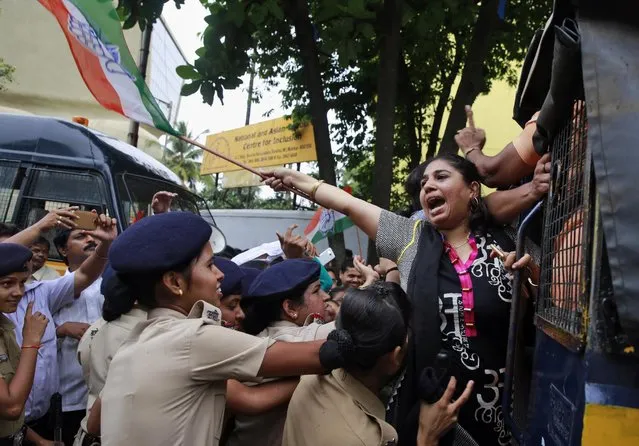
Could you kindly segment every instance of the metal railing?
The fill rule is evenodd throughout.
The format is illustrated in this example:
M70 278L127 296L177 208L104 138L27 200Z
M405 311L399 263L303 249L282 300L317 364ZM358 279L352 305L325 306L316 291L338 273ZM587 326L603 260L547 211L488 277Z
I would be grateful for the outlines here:
M588 303L588 275L590 258L591 206L591 159L587 144L587 118L584 104L578 100L575 105L572 117L552 143L551 149L552 159L552 181L544 212L544 225L542 243L541 274L540 280L536 322L539 327L556 340L572 350L579 350L584 346L587 329Z

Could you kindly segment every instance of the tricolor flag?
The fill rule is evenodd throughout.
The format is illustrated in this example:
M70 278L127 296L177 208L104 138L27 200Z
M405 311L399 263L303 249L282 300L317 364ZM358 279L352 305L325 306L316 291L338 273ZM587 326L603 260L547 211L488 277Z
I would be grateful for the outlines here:
M39 0L56 18L64 33L80 73L91 93L102 106L134 120L154 127L170 134L178 135L162 112L141 75L125 41L119 18L111 0Z
M325 209L320 207L314 215L309 224L304 231L305 236L313 243L315 243L327 237L327 236L343 232L354 225L351 219L345 215L333 210Z

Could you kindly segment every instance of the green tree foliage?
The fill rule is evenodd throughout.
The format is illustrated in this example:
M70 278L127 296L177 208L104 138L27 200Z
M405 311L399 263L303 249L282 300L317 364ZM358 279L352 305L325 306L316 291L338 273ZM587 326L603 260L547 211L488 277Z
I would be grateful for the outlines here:
M222 0L212 1L200 0L208 8L207 25L194 64L181 67L177 71L187 81L182 94L201 94L204 102L224 101L224 90L237 88L254 61L258 76L275 86L276 79L285 78L287 88L282 91L283 106L292 110L296 120L311 119L315 125L321 178L335 179L333 155L345 171L344 180L350 184L357 195L370 199L373 193L372 185L380 180L374 164L381 161L396 186L402 183L408 171L422 160L424 151L433 156L440 143L451 145L450 129L459 127L459 104L472 103L479 94L488 92L493 81L503 79L513 83L517 74L517 64L522 58L535 30L542 26L551 9L550 0L531 3L523 0L507 0L505 20L497 18L497 1L451 0L408 0L392 2L388 0L268 0L258 1ZM391 3L400 14L399 55L396 68L384 63L383 49L393 28L388 8ZM147 4L154 11L167 0L146 1L120 0L120 5L128 11L127 24L148 17L138 5ZM379 106L388 86L381 82L382 68L396 70L397 98L394 106ZM388 142L388 132L392 132L392 161L375 159L374 149L383 137ZM333 151L318 120L331 111L337 121L330 129ZM451 115L444 141L438 140L446 109ZM393 187L390 207L403 206L398 187ZM453 95L453 83L461 78L463 86ZM382 112L395 113L395 119L380 118ZM388 130L388 122L393 123L389 130L379 133L380 124ZM321 98L318 105L318 87Z
M0 91L3 91L6 87L5 85L13 81L13 77L15 69L12 65L6 64L2 58L0 58Z
M243 188L221 189L209 186L204 188L201 194L211 209L261 209L284 210L289 210L293 209L293 201L289 194L285 193L276 193L274 197L266 198L259 197L259 190L256 188Z
M0 57L0 91L2 91L6 88L6 84L13 81L13 76L15 72L15 68L12 66L6 63L2 57ZM1 9L0 12L1 14Z
M170 137L168 145L165 149L162 161L180 178L184 185L195 191L196 184L200 178L199 174L201 162L200 162L202 154L200 149L176 137ZM187 125L183 120L177 123L177 129L179 133L190 138L192 137Z
M132 28L137 23L143 29L147 24L151 24L160 18L164 5L170 0L118 0L117 9L124 23L123 26L126 29ZM177 8L184 4L186 0L173 0Z

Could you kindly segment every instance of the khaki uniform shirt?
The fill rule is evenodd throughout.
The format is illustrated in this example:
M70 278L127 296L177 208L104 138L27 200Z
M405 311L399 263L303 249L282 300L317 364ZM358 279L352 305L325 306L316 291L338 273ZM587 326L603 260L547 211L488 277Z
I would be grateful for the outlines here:
M289 405L282 446L326 446L330 445L351 446L391 446L397 444L397 434L393 427L384 420L385 408L381 400L360 382L342 369L338 369L325 376L304 376L296 389Z
M199 300L193 308L188 318L179 312L165 308L157 308L148 312L148 320L138 323L112 360L102 394L102 413L101 420L102 446L134 445L139 446L178 446L182 445L215 446L219 444L223 421L227 378L246 380L256 379L267 349L275 341L255 337L222 327L220 309Z
M27 283L39 282L40 281L54 280L59 278L62 276L55 269L45 265L33 274L28 278Z
M225 446L280 446L282 442L282 435L286 418L287 405L284 405L261 414L253 416L239 415L235 416L235 426ZM311 323L301 327L289 321L277 321L261 332L258 337L267 337L277 341L292 342L301 342L324 339L336 328L334 323L323 324Z
M16 341L14 324L4 315L0 312L0 375L8 386L13 378L17 368L20 356L20 349ZM24 425L24 410L19 419L15 421L0 419L0 437L7 437L16 433Z
M95 401L99 396L105 384L110 364L114 356L138 322L147 320L147 312L139 307L135 307L129 312L122 315L114 321L108 322L101 318L86 331L79 344L78 351L78 359L82 367L84 377L88 387L88 399L86 416L81 423L82 428L86 433L88 417Z

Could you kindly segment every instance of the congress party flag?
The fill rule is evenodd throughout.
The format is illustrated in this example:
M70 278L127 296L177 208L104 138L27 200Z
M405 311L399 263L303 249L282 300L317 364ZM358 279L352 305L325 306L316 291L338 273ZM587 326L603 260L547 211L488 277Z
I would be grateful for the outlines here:
M64 33L80 73L91 93L102 106L134 120L151 126L173 135L180 134L173 129L156 102L140 73L126 43L118 15L111 0L37 0L55 16Z
M309 224L304 231L305 236L313 243L315 243L325 238L329 235L332 235L343 232L354 225L351 219L345 215L333 210L322 208L320 207L313 216Z

